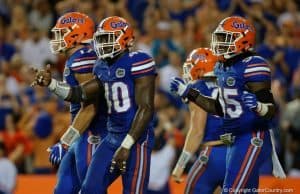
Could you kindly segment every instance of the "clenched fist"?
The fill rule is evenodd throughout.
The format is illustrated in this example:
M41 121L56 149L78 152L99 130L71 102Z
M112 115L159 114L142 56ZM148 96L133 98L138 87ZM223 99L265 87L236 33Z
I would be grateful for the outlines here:
M33 69L34 73L35 71L35 76L34 80L31 85L33 88L36 84L37 85L41 86L46 87L50 84L52 76L51 73L51 68L49 64L48 64L45 69L37 70L39 69Z

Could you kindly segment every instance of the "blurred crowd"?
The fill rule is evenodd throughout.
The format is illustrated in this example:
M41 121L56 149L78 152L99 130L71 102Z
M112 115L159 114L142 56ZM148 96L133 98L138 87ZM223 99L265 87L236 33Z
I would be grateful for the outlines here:
M135 27L136 49L141 49L153 56L156 62L158 74L156 98L155 103L158 120L157 128L169 130L158 130L157 137L160 141L156 151L163 149L165 145L171 145L175 151L175 155L182 146L189 123L189 113L187 107L182 101L171 94L168 89L170 77L175 76L180 76L183 62L187 54L196 47L209 47L212 32L220 21L224 18L231 15L239 15L247 17L255 24L257 31L257 53L269 60L272 70L272 89L278 109L274 123L274 127L278 142L277 147L281 160L287 173L291 175L300 177L300 26L300 3L296 0L167 0L163 1L155 0L103 0L99 1L87 0L0 0L0 140L4 145L4 156L16 165L19 173L50 173L54 171L48 160L47 147L57 142L60 136L70 123L70 116L68 112L68 105L50 94L47 90L39 87L30 88L33 74L29 67L43 68L47 63L51 65L55 77L61 80L65 60L65 56L56 56L51 53L49 48L50 30L59 16L68 11L79 11L90 15L97 24L106 16L116 15L126 18ZM171 136L175 141L170 143Z

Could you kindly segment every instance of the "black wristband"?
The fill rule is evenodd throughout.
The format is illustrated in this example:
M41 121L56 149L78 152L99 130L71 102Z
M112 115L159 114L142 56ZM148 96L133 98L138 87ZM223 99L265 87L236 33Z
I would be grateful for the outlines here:
M193 102L195 102L199 94L199 91L196 90L192 88L190 88L187 94L188 101L189 100Z

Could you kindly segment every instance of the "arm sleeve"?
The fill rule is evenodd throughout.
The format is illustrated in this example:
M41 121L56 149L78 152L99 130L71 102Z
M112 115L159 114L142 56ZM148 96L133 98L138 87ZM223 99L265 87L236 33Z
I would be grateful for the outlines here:
M134 79L139 78L145 76L152 75L156 75L156 72L155 63L152 57L145 53L139 52L138 53L133 55L133 61L131 67L131 75L132 75Z
M259 59L252 60L247 64L243 75L247 83L248 82L259 82L270 81L271 79L271 72L269 64L264 60L259 58Z
M75 73L90 73L93 71L93 67L96 61L97 57L94 51L90 50L86 51L82 51L83 53L75 58L73 60L71 66L70 64L70 69Z

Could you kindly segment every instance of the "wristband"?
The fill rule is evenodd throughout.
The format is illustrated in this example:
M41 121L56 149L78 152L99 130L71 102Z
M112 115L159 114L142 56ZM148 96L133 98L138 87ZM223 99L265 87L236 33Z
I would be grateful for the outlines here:
M267 114L268 110L269 109L267 104L259 102L258 101L257 109L256 107L256 112L261 116L265 116Z
M121 147L123 147L127 149L130 149L135 142L132 136L128 134L127 134L125 138L122 142Z
M74 141L80 137L80 135L79 131L72 126L71 125L68 129L63 135L60 140L62 144L64 144L68 146L71 146L74 142Z
M57 95L59 97L65 100L69 95L71 88L67 83L61 82L56 80L52 78L50 83L48 87L50 91Z
M185 169L186 166L190 159L192 155L191 153L184 150L183 150L179 158L176 166L178 166L183 169Z
M52 78L50 84L49 83L48 87L50 91L55 91L57 86L57 81L56 80Z

